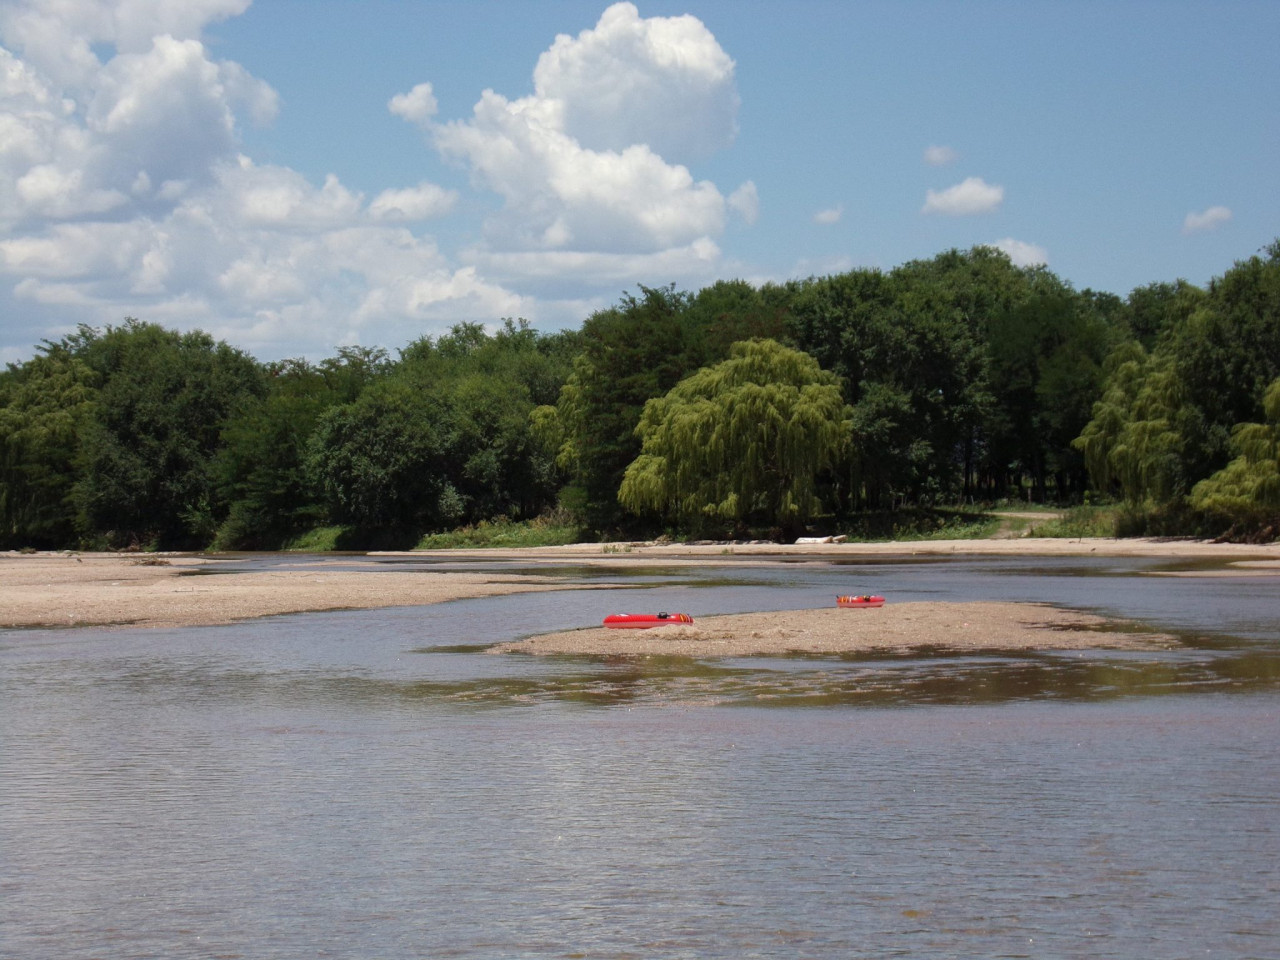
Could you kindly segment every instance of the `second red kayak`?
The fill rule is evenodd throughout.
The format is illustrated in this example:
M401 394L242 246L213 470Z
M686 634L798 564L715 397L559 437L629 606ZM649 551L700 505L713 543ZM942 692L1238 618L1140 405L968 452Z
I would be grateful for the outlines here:
M660 612L656 614L617 614L606 616L603 622L604 626L610 628L637 628L641 629L681 623L692 623L693 619L689 614Z
M882 606L885 602L885 597L878 595L842 595L837 597L838 606L845 607L877 607Z

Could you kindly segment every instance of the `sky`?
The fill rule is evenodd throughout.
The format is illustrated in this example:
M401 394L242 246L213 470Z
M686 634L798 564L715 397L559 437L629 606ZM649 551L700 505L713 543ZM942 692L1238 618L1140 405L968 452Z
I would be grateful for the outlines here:
M701 0L592 3L571 0L0 0L0 362L20 362L82 323L100 327L132 317L180 330L201 329L263 360L330 357L347 344L398 349L464 321L492 325L522 317L544 332L572 327L642 285L695 291L721 279L757 284L896 265L982 244L1002 248L1018 265L1044 265L1073 286L1127 295L1135 286L1184 279L1201 286L1280 236L1280 9L1276 0L945 0Z

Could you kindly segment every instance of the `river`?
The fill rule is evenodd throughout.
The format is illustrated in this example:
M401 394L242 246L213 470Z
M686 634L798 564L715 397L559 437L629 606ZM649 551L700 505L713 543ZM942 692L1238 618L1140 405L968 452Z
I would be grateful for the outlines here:
M925 561L545 568L570 583L605 579L642 592L566 591L402 609L295 615L207 629L0 631L0 956L8 958L482 958L1280 957L1280 607L1274 578L1153 576L1166 565L1134 559L956 559ZM547 658L485 655L486 645L532 633L598 624L603 614L631 606L706 614L830 605L836 593L876 591L896 602L919 599L1038 600L1145 621L1182 638L1173 651L761 658L715 661ZM239 568L308 564L305 558L240 560ZM395 576L423 562L386 560L374 575ZM440 565L444 568L517 569L510 564Z

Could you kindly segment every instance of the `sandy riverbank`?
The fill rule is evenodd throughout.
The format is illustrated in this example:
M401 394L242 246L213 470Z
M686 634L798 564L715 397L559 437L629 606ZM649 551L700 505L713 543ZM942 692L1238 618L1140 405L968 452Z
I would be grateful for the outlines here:
M1212 561L1230 565L1229 572L1280 575L1280 543L1253 545L1173 538L1093 538L1073 539L1021 537L1003 539L782 544L767 542L734 542L680 543L656 541L639 541L608 543L585 543L515 550L465 549L382 554L460 559L518 559L529 562L554 562L609 563L629 560L698 561L740 558L789 561L808 557L823 561L865 558L898 558L969 555L998 556L1089 556L1140 557L1193 561Z
M962 651L1007 650L1163 649L1177 644L1172 636L1141 630L1140 626L1041 604L978 602L913 602L868 609L825 608L698 618L693 624L666 626L644 630L597 627L537 636L491 648L492 653L710 657L763 655L856 653L870 651L906 651L928 647Z
M563 580L535 575L403 569L391 571L371 557L308 558L304 569L266 569L249 572L219 572L226 565L216 558L184 555L34 554L0 553L0 627L87 625L186 626L218 624L257 617L300 612L431 604L460 599L567 588ZM671 565L732 562L759 564L970 555L1151 557L1204 564L1176 575L1280 576L1280 544L1253 546L1181 540L1068 540L1021 538L1000 540L819 544L752 544L594 543L530 549L433 551L399 555L425 559L515 561L530 565L615 565L625 570L628 564L660 562Z
M305 570L263 570L251 572L219 572L217 560L191 556L153 557L106 555L0 555L0 627L127 625L148 627L212 625L265 616L312 611L373 608L432 604L451 600L567 588L561 579L493 574L379 569L356 558L310 562Z

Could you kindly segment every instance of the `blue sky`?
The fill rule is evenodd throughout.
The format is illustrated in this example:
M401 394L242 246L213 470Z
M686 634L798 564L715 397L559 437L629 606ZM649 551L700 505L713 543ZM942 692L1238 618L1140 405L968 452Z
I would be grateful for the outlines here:
M201 328L265 360L295 356L319 359L352 342L395 349L464 320L485 323L523 316L545 331L573 326L639 283L695 290L718 279L776 281L928 258L951 247L996 244L1021 264L1043 263L1072 285L1126 294L1136 285L1182 278L1201 285L1280 235L1280 2L720 2L412 2L408 0L0 0L0 361L24 360L41 339L134 316L180 329Z

